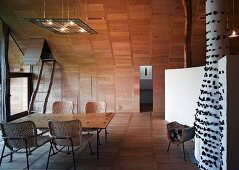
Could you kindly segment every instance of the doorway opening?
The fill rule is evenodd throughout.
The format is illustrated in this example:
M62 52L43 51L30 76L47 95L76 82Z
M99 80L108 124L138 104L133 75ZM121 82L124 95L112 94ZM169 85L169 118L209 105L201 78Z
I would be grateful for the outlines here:
M152 112L153 110L153 90L152 73L152 66L140 66L140 112Z

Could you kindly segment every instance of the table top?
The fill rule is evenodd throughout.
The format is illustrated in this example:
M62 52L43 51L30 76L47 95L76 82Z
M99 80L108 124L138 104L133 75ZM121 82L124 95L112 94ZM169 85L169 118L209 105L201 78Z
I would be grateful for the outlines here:
M65 114L53 114L51 113L47 114L37 113L33 113L35 114L28 115L21 118L17 119L11 122L33 121L35 123L37 128L48 128L48 121L52 120L53 121L62 121L73 120L77 119L81 121L82 125L82 128L95 128L102 129L107 127L110 122L113 118L115 114L116 113L86 113L88 114L83 113Z

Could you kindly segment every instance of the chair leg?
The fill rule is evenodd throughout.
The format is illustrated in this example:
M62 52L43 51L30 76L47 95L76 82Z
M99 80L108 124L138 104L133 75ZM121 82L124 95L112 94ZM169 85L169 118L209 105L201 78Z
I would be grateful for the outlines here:
M29 153L28 151L29 155L32 155L31 150L29 147Z
M46 170L48 169L49 160L50 158L52 148L53 150L52 142L50 142L50 149L48 155L47 163ZM54 153L54 150L53 151Z
M71 154L69 145L67 148L67 152L68 151L66 154L68 155Z
M185 153L184 142L181 144L183 145L183 149L184 159L186 161Z
M72 144L72 152L73 158L74 170L76 170L75 159L74 153L75 155L73 146Z
M1 156L0 161L0 167L1 165L4 153L5 147L6 145L4 141L4 144Z
M12 162L13 158L13 148L9 149L11 150L10 158L10 162Z
M170 146L171 142L170 141L168 145L167 151L168 153Z
M92 143L88 142L90 148L91 154L92 156L94 154L92 150L91 144Z
M27 165L27 169L29 170L29 164L28 155L29 157L28 152L28 148L26 146L26 153Z

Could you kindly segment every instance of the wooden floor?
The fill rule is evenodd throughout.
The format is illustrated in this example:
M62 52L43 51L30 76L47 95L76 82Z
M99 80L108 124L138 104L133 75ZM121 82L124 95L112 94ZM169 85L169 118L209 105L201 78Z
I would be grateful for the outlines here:
M166 123L162 118L150 115L152 113L117 113L108 128L108 139L109 141L106 145L101 135L100 159L96 161L96 155L91 155L87 146L83 151L76 153L76 165L78 170L194 170L198 169L197 166L190 161L193 154L193 143L191 142L186 143L185 147L186 151L187 161L184 161L183 156L182 146L171 145L169 153L166 152L168 143L166 135ZM48 152L49 148L49 144L36 150L29 158L30 164L30 169L36 169L38 170L45 169L46 165ZM50 159L49 169L61 170L73 169L72 159L71 155L59 154ZM13 162L9 163L9 158L4 158L0 169L15 169L17 170L26 169L26 159L24 154L15 154L13 158ZM92 144L95 151L95 138ZM1 142L1 147L0 151L2 151L2 146L3 142Z

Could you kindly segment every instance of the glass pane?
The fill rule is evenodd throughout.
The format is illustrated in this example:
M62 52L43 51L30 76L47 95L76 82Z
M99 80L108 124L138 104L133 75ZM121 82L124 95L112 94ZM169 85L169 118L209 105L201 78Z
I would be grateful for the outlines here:
M11 110L11 115L25 111L27 111L28 107L28 78L24 77L20 77L18 78L11 78L10 81L10 92L11 96L10 100Z

